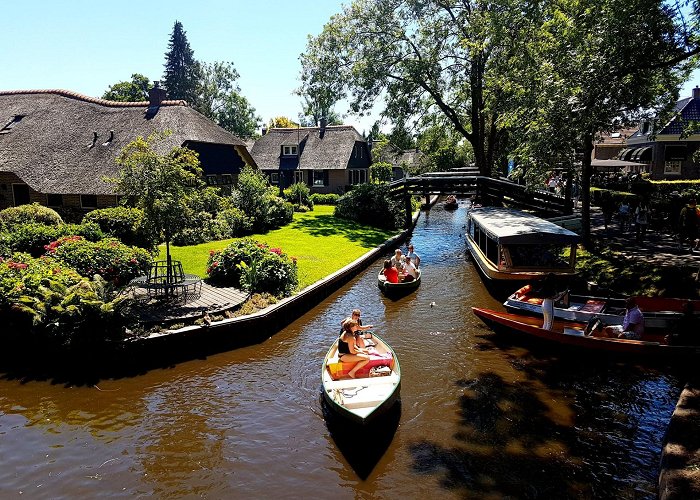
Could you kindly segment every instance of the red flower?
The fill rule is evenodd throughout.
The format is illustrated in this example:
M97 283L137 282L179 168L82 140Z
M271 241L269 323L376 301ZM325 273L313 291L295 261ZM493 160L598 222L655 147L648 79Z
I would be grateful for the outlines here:
M282 251L281 248L272 248L271 247L270 252L274 253L278 255L282 255Z

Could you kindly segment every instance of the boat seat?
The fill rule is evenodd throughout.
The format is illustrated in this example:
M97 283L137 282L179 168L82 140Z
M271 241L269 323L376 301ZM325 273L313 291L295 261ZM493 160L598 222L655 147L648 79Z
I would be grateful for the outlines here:
M369 363L356 372L356 378L369 378L369 372L371 367L383 365L393 367L393 358L390 352L379 354L371 354ZM334 357L328 361L327 368L333 380L338 380L347 375L357 362L343 362ZM384 378L382 377L372 377L375 378Z
M599 300L588 300L585 305L583 305L578 311L582 311L594 313L600 313L606 305L605 301Z

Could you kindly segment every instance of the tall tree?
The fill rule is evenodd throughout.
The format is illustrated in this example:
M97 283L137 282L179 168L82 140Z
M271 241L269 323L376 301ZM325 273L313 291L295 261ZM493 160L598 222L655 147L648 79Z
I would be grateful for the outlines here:
M197 98L193 105L200 112L230 132L244 138L250 138L255 136L261 120L246 98L240 94L240 88L236 82L240 76L232 62L215 62L213 63L200 63L200 79L198 85L198 93Z
M148 91L151 87L151 83L148 77L138 73L131 74L131 81L122 81L110 86L108 90L103 94L102 98L110 101L129 102L139 102L147 100Z
M325 88L328 95L336 99L348 97L352 111L360 114L369 111L379 97L386 100L384 114L393 120L435 113L444 115L454 129L472 144L476 163L482 174L489 175L504 146L504 131L508 125L500 121L501 110L509 105L510 89L501 85L502 75L511 69L505 62L520 51L519 44L526 36L530 27L526 21L530 10L537 8L525 0L502 0L498 2L462 0L355 0L340 14L333 16L320 35L309 40L305 54L301 57L303 89L311 95L321 94Z
M325 110L323 106L308 96L302 96L304 100L302 104L302 113L299 113L298 118L301 126L312 127L318 126L320 124L321 118L325 118L327 125L343 125L343 116L339 115L332 107L326 107Z
M201 76L200 66L194 58L194 53L189 44L181 22L175 21L165 58L165 69L162 84L166 90L170 99L183 99L192 104L197 103L198 89L198 83Z

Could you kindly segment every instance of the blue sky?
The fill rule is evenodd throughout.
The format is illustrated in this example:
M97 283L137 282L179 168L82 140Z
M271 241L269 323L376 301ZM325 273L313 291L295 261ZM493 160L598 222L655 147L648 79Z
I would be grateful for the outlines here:
M317 35L333 14L341 11L342 0L205 0L193 1L173 0L168 2L120 0L114 1L7 0L2 2L0 32L3 36L3 47L0 53L0 90L62 88L97 97L101 96L111 84L130 79L131 73L141 73L153 80L159 80L163 73L164 56L175 19L182 22L196 58L205 62L232 61L241 75L239 82L242 92L266 123L271 117L283 115L296 119L301 108L300 99L291 92L299 86L299 55L305 48L308 34ZM346 123L354 124L359 132L368 131L376 117L346 117ZM681 90L681 97L690 96L692 87L700 84L700 71ZM340 103L335 110L344 114L347 105Z

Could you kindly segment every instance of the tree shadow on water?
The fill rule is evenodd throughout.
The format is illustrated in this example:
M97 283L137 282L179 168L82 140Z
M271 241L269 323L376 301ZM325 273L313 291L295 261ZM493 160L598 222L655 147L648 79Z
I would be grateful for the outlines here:
M378 246L385 242L387 238L387 231L376 228L360 225L355 222L338 218L333 215L323 215L317 217L299 220L294 222L291 226L292 229L298 230L314 236L325 236L342 235L352 242L360 243L363 246L369 248Z
M389 447L397 430L401 413L401 401L399 400L385 413L372 420L369 425L354 424L334 413L321 394L320 398L325 421L330 434L338 448L360 479L366 480Z

